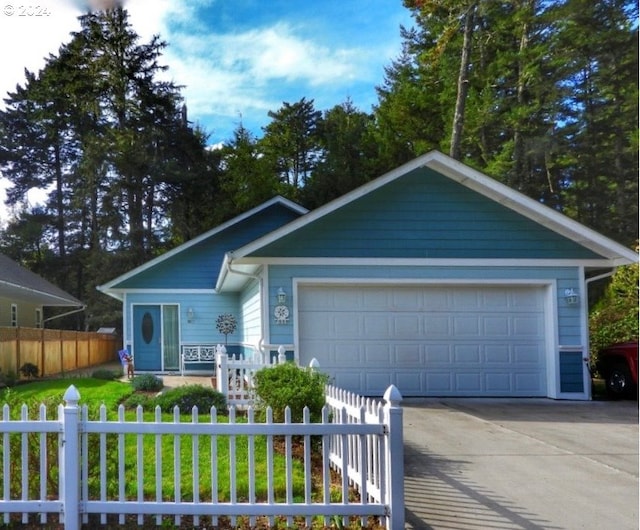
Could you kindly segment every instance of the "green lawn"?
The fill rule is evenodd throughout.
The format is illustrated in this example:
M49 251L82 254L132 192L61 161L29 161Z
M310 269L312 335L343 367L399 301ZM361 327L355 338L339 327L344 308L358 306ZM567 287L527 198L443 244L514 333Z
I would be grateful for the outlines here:
M63 403L63 395L72 383L80 393L80 405L88 405L90 420L98 419L100 405L106 405L108 421L116 419L118 405L134 391L130 383L118 381L106 381L87 377L29 382L0 392L0 403L10 405L12 419L19 418L21 403L29 404L30 418L36 418L39 403L46 403L49 418L56 418L58 404ZM219 501L230 501L230 436L217 436L213 447L217 454L212 458L211 436L199 436L198 467L200 500L212 500L212 466L214 462L214 478L217 482L217 496ZM141 460L144 496L151 499L156 498L156 461L162 460L162 497L166 500L174 500L176 488L174 465L175 435L161 436L161 450L156 452L156 435L146 434L142 437L143 456ZM119 435L106 435L107 477L105 483L99 473L100 435L90 435L88 442L90 467L89 485L90 497L97 498L104 482L109 498L117 498L119 488L118 443ZM249 498L249 485L248 436L235 436L236 469L234 477L238 500ZM193 454L191 437L182 434L179 438L180 454L180 488L182 500L193 500ZM138 468L137 435L125 435L125 469L124 482L126 499L135 500L137 496ZM258 501L266 500L268 492L267 473L267 438L257 435L254 439L255 449L255 492ZM285 457L276 451L274 455L274 494L278 503L285 500ZM304 494L304 476L302 462L294 459L293 466L294 497L299 501ZM12 492L18 492L21 460L11 456ZM57 436L49 434L47 442L50 463L57 462ZM30 475L34 478L32 488L34 495L39 488L36 457L30 464ZM32 435L29 442L31 453L39 455L39 436ZM20 435L11 435L13 456L19 451ZM128 421L136 421L136 411L127 410L124 417ZM144 412L144 422L154 422L154 414L150 410ZM173 414L162 414L162 422L174 423ZM209 411L199 417L199 423L210 423ZM181 422L192 423L191 414L181 416ZM217 421L221 423L229 421L226 416L218 416ZM57 481L57 471L52 467L52 480ZM0 447L0 464L2 461L2 447Z

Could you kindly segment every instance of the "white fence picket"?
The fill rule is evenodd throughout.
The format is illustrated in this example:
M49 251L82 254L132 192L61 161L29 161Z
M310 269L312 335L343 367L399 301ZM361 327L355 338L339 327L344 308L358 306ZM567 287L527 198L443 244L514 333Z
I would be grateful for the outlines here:
M291 527L295 517L302 516L309 527L314 516L324 517L325 526L337 515L347 526L350 517L358 517L364 525L368 516L380 516L389 529L401 529L404 523L402 451L402 411L399 406L399 394L393 387L385 394L386 404L364 399L331 387L326 388L326 402L320 423L311 423L309 409L304 409L302 423L291 423L291 409L286 409L284 423L274 423L272 410L267 409L265 422L256 422L253 408L247 409L247 423L237 422L235 406L230 408L228 423L218 423L216 408L210 409L210 422L200 423L197 409L193 408L190 422L182 422L178 407L174 408L173 421L162 421L160 408L156 407L153 421L144 421L142 407L137 407L134 421L126 421L123 406L118 407L116 420L108 421L106 407L100 406L98 420L89 420L86 406L78 407L79 396L72 385L65 395L67 406L59 406L58 420L46 420L46 408L41 406L38 420L29 419L27 407L22 407L20 420L10 420L10 409L5 405L0 423L2 442L3 491L0 497L0 511L8 525L11 513L20 513L23 524L27 522L31 513L38 513L44 523L49 512L61 513L66 530L74 530L92 514L99 514L101 524L108 524L109 514L115 514L119 523L124 525L127 515L136 515L138 524L143 525L145 516L155 516L155 524L162 525L164 517L171 516L174 524L181 525L183 516L193 516L193 525L199 525L201 516L211 516L213 526L218 526L219 516L229 515L234 526L238 516L248 516L253 526L259 516L265 516L273 526L277 516L284 516ZM266 475L270 485L276 481L273 457L275 436L284 440L285 456L284 472L285 502L276 502L273 487L267 488L267 499L261 503L256 501L256 436L266 436ZM40 470L39 499L29 499L29 477L27 463L30 459L28 440L30 433L40 433ZM228 441L230 486L229 502L218 502L218 442L221 435ZM249 493L245 503L237 498L237 445L239 436L247 437L248 453ZM145 499L144 484L145 462L144 441L146 435L153 435L155 444L155 500ZM293 464L293 436L301 436L303 443L304 501L294 503ZM57 463L47 462L47 436L59 436L60 493L47 491L48 468ZM210 439L211 500L202 499L200 493L200 439L204 435ZM173 442L173 502L166 502L163 497L163 480L162 445L167 436ZM20 434L19 450L23 465L18 480L21 490L17 498L12 498L10 457L12 433ZM322 478L319 494L321 498L314 502L312 494L312 441L321 436ZM184 500L181 489L183 450L191 451L193 496ZM117 460L115 474L118 483L114 498L109 498L106 485L115 478L107 473L109 437L113 435ZM331 501L330 466L341 473L340 500ZM90 498L88 483L98 477L100 482L97 498ZM126 444L134 444L136 462L125 462ZM95 437L100 455L90 455L90 437ZM355 488L361 496L357 502L349 499L351 488ZM180 444L183 436L191 436L191 445ZM132 473L136 476L127 488L126 479ZM100 469L89 469L93 461Z

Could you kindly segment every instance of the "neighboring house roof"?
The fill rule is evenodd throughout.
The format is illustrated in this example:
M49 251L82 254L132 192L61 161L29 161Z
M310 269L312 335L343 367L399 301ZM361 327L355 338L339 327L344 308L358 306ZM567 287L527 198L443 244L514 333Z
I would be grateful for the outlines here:
M583 247L585 251L593 254L591 260L583 259L583 263L590 263L592 267L618 266L637 262L638 257L636 253L574 220L471 168L437 151L432 151L346 194L268 234L226 254L216 285L217 290L232 290L237 287L242 275L254 272L262 260L282 255L276 252L271 254L269 247L323 219L340 209L403 177L413 174L420 177L429 178L424 169L431 170L497 203L557 235Z
M84 307L83 303L77 299L38 275L30 271L4 255L0 254L0 296L13 300L49 306L55 306Z
M121 300L124 292L135 284L135 287L153 288L148 277L156 270L172 265L172 260L177 258L188 249L193 249L214 239L223 240L225 235L232 233L237 228L252 222L253 216L261 220L256 223L258 231L252 238L248 233L243 236L252 240L279 226L284 222L277 217L273 217L270 222L277 223L273 228L269 228L269 223L265 219L269 213L278 209L288 211L286 221L298 216L306 214L309 210L279 195L245 212L189 241L134 269L98 287L99 291ZM219 266L225 253L230 248L226 247L220 250L217 263L211 265L215 270L213 277L217 276ZM210 289L214 289L209 277L207 281ZM245 244L248 240L244 240L240 245ZM211 258L208 254L207 259Z

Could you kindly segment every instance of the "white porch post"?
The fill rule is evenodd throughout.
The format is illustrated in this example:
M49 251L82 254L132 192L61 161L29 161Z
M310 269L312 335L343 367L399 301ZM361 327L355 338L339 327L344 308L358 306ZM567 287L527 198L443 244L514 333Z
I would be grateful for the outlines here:
M78 404L80 395L75 386L71 385L64 394L63 398L66 403L63 409L63 416L62 420L63 428L60 455L60 495L63 505L64 529L69 530L78 530L80 526L79 496L80 488L80 461L78 415L79 411Z
M405 521L404 490L404 459L403 436L403 411L400 405L402 397L396 386L392 385L385 391L384 398L385 402L384 409L384 416L388 431L387 437L386 474L387 497L389 506L389 514L386 519L386 530L403 530Z

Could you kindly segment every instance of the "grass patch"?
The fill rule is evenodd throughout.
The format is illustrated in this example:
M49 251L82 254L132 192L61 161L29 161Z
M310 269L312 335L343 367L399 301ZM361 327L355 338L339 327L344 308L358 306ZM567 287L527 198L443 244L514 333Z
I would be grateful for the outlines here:
M135 500L138 494L138 475L143 477L143 498L156 499L157 462L161 462L160 481L162 485L162 498L167 501L174 500L178 484L182 501L194 500L193 467L200 473L197 487L201 501L210 501L216 497L218 501L229 502L231 483L235 483L238 500L247 499L249 494L249 436L197 435L198 453L193 452L193 437L188 435L119 434L89 434L88 439L89 479L89 493L91 498L98 498L102 487L106 488L107 498L114 499L119 495L120 473L119 466L120 440L124 440L124 473L125 495L128 500ZM63 402L63 395L72 383L80 392L80 405L87 405L89 420L98 420L101 405L105 405L107 421L115 421L118 416L118 406L134 396L134 386L126 382L101 380L89 377L81 377L72 379L42 380L24 384L0 391L0 402L9 404L12 419L19 419L21 404L27 404L30 418L36 418L40 403L46 404L48 419L57 418L57 405ZM255 479L255 493L258 502L267 500L269 484L267 478L267 437L253 436L255 458L253 462ZM286 476L286 460L283 454L274 452L274 492L277 502L284 502L286 498L285 482L277 478ZM12 469L12 495L21 492L19 481L21 461L13 456L19 454L22 435L11 434ZM47 457L52 466L51 491L57 490L57 471L52 468L57 466L58 435L47 435ZM302 462L297 460L292 462L293 494L300 499L304 494L304 471ZM29 437L29 453L35 456L40 453L40 436L32 433ZM33 479L33 494L37 496L37 457L30 464L30 475ZM143 407L142 421L152 423L157 420L151 407ZM137 410L124 410L125 422L137 422ZM100 456L103 449L106 456L106 478L100 475ZM174 413L166 412L161 414L161 423L174 423ZM208 407L198 417L199 423L211 423ZM192 413L180 414L180 423L192 423ZM218 423L228 423L225 409L215 418ZM173 468L177 451L180 455L179 473ZM212 469L218 487L213 492ZM235 467L230 464L232 450L235 454ZM244 418L237 418L236 423L244 423ZM0 463L3 456L3 449L0 445ZM185 397L178 393L176 399ZM168 406L165 398L164 409Z
M2 389L0 393L0 403L7 403L11 406L34 403L47 402L57 399L60 403L64 403L63 395L72 383L80 393L80 404L95 405L103 404L109 409L116 409L121 402L134 392L133 388L128 383L117 381L109 381L88 377L74 377L76 378L48 379L21 384L15 387Z

